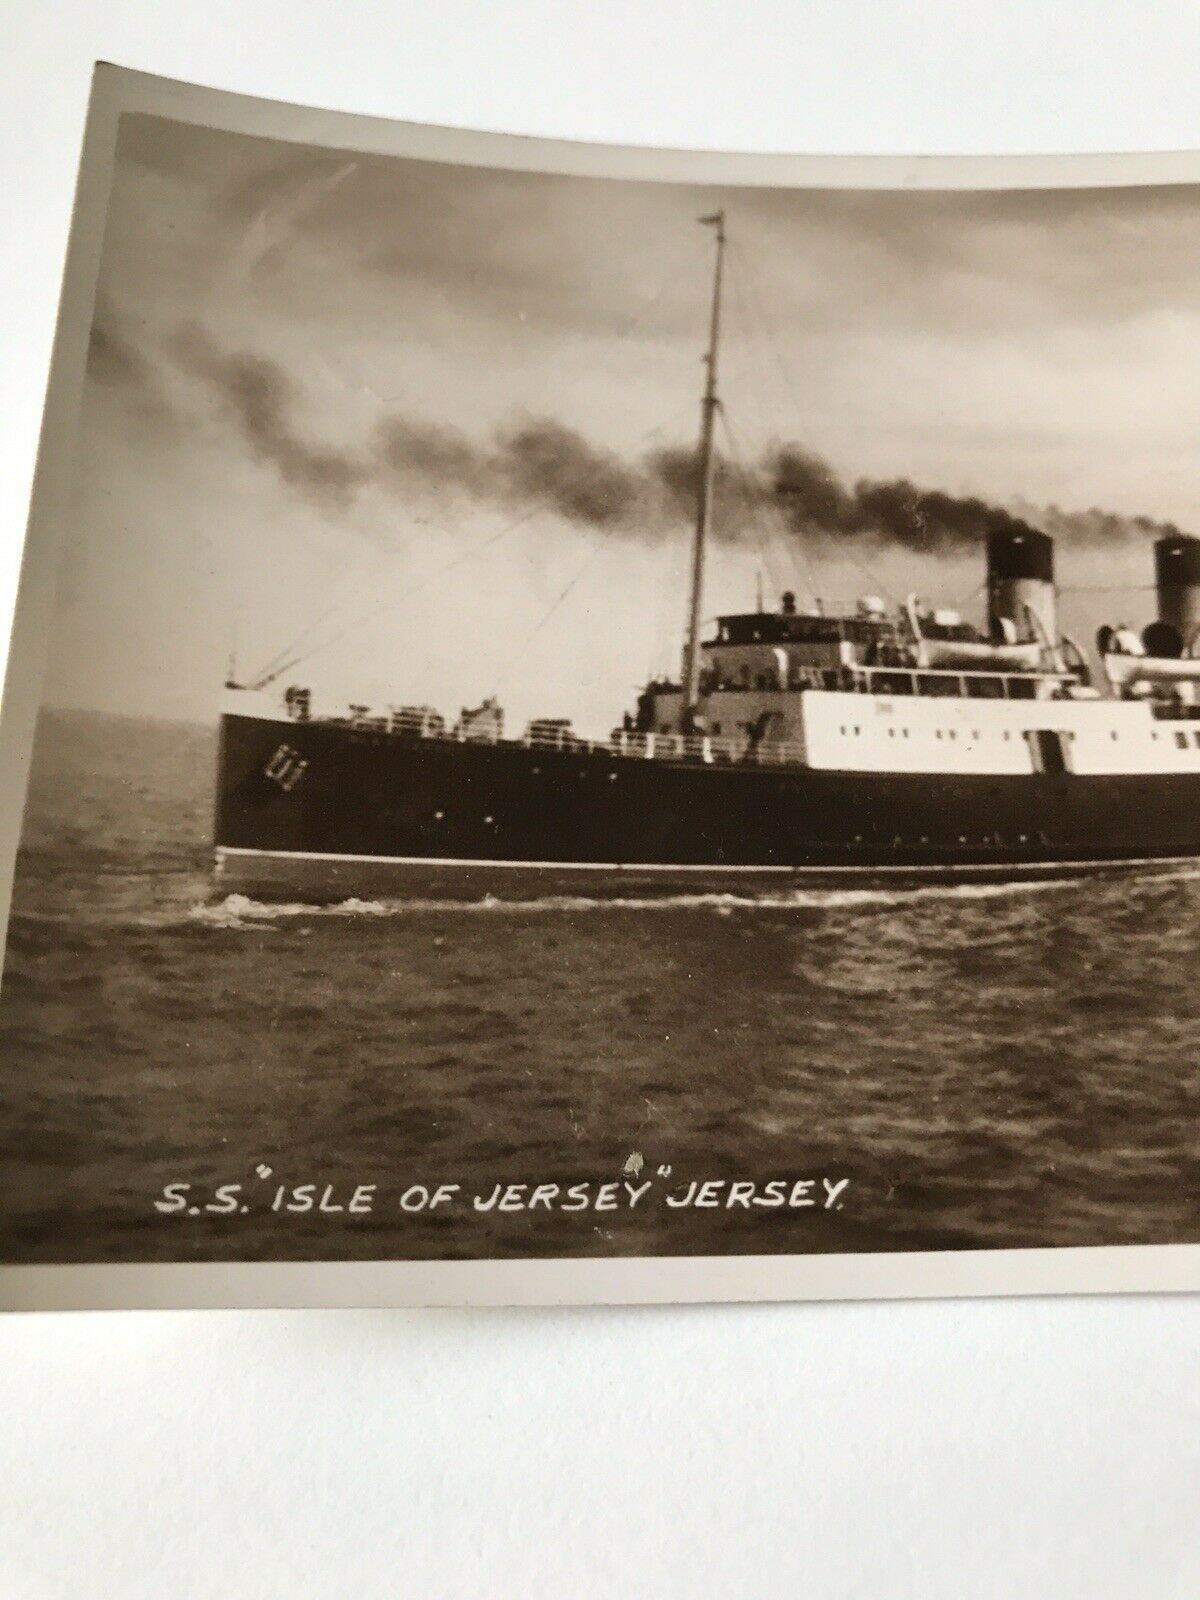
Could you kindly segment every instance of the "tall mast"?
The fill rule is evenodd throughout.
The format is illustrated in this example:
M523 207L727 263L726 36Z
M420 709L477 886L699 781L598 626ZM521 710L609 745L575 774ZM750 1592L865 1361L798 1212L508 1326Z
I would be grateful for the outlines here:
M714 424L718 406L717 379L724 249L726 241L724 210L700 219L704 225L715 227L716 251L708 351L705 357L706 381L702 404L699 458L700 476L696 524L693 545L688 618L683 665L681 727L686 733L693 730L699 699L700 652L699 642L705 558L711 518L714 472Z

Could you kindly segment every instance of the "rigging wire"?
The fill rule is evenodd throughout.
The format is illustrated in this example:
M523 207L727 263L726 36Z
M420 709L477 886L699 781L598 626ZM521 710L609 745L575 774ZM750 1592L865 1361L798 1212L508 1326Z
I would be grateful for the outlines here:
M539 516L547 514L549 508L541 504L534 504L508 523L426 575L405 592L402 598L405 603L438 579L478 556L510 534ZM366 612L354 618L328 638L317 643L309 649L291 655L280 665L275 666L267 678L255 679L255 687L262 688L292 668L323 653L358 628L364 627L389 606L397 603L396 597L388 594ZM677 412L667 423L660 423L645 431L635 443L634 449L642 450L675 423L681 413ZM568 484L585 480L585 470L567 480Z
M498 697L499 691L522 656L597 560L604 546L597 542L590 551L587 557L569 581L545 610L534 626L511 654L505 664L494 677L493 691Z
M793 406L802 435L808 431L804 410L781 352L778 341L764 308L764 299L759 294L755 277L747 264L740 242L731 252L731 280L740 298L744 284L746 301L754 306L767 345L775 359L775 363L783 379L788 398ZM863 576L873 591L880 592L895 602L896 597L890 586L847 543L839 548ZM808 573L804 584L816 598L817 592Z
M737 256L737 274L745 279L747 296L752 303L767 345L781 378L786 397L794 408L796 419L802 434L808 433L808 423L804 407L792 373L782 355L781 343L766 310L765 296L760 296L755 275L745 258L745 254L739 240L731 254Z
M773 520L778 542L795 575L798 586L816 600L818 593L806 554L802 553L797 539L788 527L786 519L777 503L772 499L767 502L769 517ZM731 255L731 268L729 276L735 303L744 329L747 345L757 344L742 287L742 275L736 266L735 258ZM761 435L766 436L762 413L756 406ZM733 444L730 421L727 414L724 419L727 434ZM755 392L752 387L747 391L754 396Z
M544 508L536 506L457 555L419 580L406 591L404 599L410 599L438 579L492 546L540 513ZM260 689L278 678L284 672L323 653L355 629L364 625L388 606L395 603L393 596L387 595L366 613L355 618L328 639L319 642L310 649L288 659L264 680L255 684Z
M277 651L258 671L254 680L269 683L286 667L287 658L332 617L342 603L352 580L362 578L367 552L360 551L359 555L345 568L337 585L335 596L321 613L301 630L284 649ZM375 552L377 558L371 576L373 580L378 578L394 552L380 550Z
M795 412L800 434L805 435L808 429L803 406L786 362L782 356L781 342L766 311L766 296L758 291L757 279L747 263L746 255L739 244L734 254L739 282L746 282L747 296L754 307L765 339ZM896 596L891 588L847 543L841 549L866 580L870 587L894 601Z
M758 505L750 476L728 418L725 406L720 404L717 412L729 449L731 459L747 510L757 549L774 588L781 588L776 571L769 552L762 539L757 515Z
M366 577L373 587L378 581L384 570L401 552L393 548L384 547L380 548L364 543L359 552L343 570L330 603L312 620L301 629L284 648L276 652L259 670L254 679L255 683L269 683L292 663L286 660L308 638L322 627L335 613L344 600L352 581L358 581ZM439 532L430 515L422 513L412 515L409 519ZM363 571L372 552L376 559L369 573Z
M676 288L688 278L688 263L695 264L695 251L688 245L686 253L682 249L672 258L657 290L619 326L614 336L614 348L621 346L643 327L651 314L672 288ZM252 680L256 687L264 687L290 668L324 651L326 644L317 645L313 650L295 654L300 644L320 628L336 609L340 601L334 601L316 620L309 623L285 646L276 652ZM639 443L643 445L663 430L661 424L645 434ZM354 627L353 623L328 642L336 642ZM362 620L372 617L379 608L373 608ZM525 519L521 518L505 531L511 531ZM448 571L458 564L456 560L441 571ZM490 543L490 538L480 546L481 551ZM581 381L585 374L580 373L577 378ZM425 587L426 579L417 588Z

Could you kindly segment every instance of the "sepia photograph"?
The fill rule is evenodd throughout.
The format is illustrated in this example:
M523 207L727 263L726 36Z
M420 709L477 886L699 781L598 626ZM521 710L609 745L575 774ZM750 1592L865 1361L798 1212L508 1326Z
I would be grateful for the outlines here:
M1136 1288L1143 1247L1200 1245L1200 475L1200 163L1152 182L1102 162L808 163L806 182L703 155L661 157L482 135L476 140L327 114L189 91L170 115L136 75L101 69L85 158L5 708L4 779L16 842L0 1001L0 1259L9 1269L233 1264L575 1264L568 1298L674 1298L673 1261L693 1263L686 1298L738 1293L805 1296L807 1264L837 1258L840 1293L922 1293L922 1259L989 1293L1034 1281L987 1276L987 1262L1038 1252L1038 1288L1089 1286L1076 1260L1116 1248ZM610 1261L644 1263L637 1279L598 1276ZM494 1294L536 1300L514 1272Z

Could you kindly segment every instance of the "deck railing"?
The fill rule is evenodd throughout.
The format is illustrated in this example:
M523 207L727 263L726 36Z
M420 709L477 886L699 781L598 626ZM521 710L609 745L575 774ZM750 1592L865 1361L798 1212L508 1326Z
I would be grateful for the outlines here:
M434 710L406 709L383 716L361 715L342 720L362 731L404 738L456 743L508 744L573 753L705 764L747 763L774 765L804 765L805 749L799 742L724 736L616 730L607 740L586 739L566 726L530 727L519 737L505 739L494 719L479 726L464 722L449 728L441 715Z
M347 717L330 719L364 732L404 738L464 743L509 744L587 754L710 765L735 764L802 766L808 761L803 743L741 734L733 736L616 730L607 740L591 740L576 734L566 722L533 722L519 738L504 739L501 719L489 708L460 719L452 728L433 707L406 707L379 714L364 706L351 706ZM857 665L834 672L821 672L821 687L851 692L965 699L1032 699L1060 695L1074 680L1070 674L995 672Z

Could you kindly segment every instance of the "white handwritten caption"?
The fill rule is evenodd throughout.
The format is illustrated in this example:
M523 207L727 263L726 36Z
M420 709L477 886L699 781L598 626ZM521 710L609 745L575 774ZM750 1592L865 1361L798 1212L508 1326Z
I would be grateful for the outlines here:
M841 1210L849 1178L785 1178L762 1182L719 1178L667 1185L671 1166L662 1166L654 1177L642 1180L583 1181L572 1184L509 1182L468 1193L459 1183L410 1184L393 1197L393 1202L405 1214L461 1211L511 1213L540 1211L569 1213L648 1209L660 1199L669 1210L699 1209L750 1210L756 1208ZM166 1184L152 1204L161 1215L209 1215L230 1217L251 1213L373 1215L387 1203L379 1197L379 1184L275 1183L268 1191L238 1182L220 1184L210 1191L183 1181ZM255 1174L261 1185L274 1176L271 1168L259 1164Z

